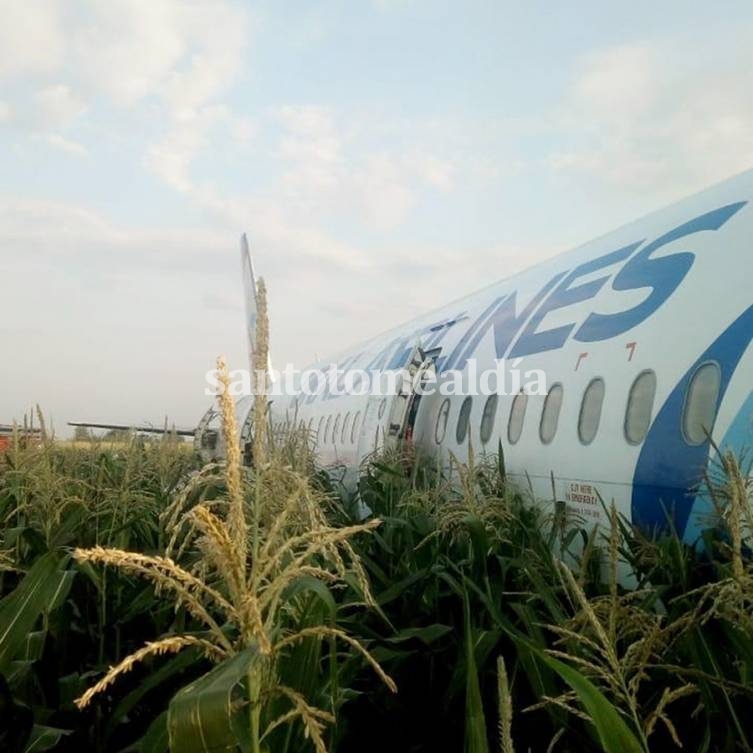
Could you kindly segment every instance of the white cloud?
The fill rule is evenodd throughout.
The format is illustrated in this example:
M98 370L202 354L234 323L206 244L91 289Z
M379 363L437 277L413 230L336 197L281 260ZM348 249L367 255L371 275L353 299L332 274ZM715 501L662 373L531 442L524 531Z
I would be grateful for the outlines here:
M256 124L250 118L235 115L230 109L223 105L209 105L196 110L186 110L174 118L168 131L160 141L149 146L146 155L146 163L167 185L185 194L201 195L201 191L195 186L191 176L191 167L194 160L202 151L211 145L222 144L243 147L253 140L257 130Z
M38 120L42 126L50 128L65 127L83 113L85 108L83 103L72 91L69 86L62 84L57 84L42 88L35 93L33 97L38 114Z
M396 227L405 219L417 200L418 179L407 170L406 162L385 152L367 155L352 175L352 197L366 217L375 227L389 229Z
M708 48L700 62L696 45L680 40L662 40L656 42L612 48L586 56L568 94L567 103L555 122L555 135L561 146L550 154L549 163L558 170L596 177L623 191L649 190L663 196L692 190L740 171L753 165L753 44L734 45L730 49Z
M420 126L403 124L401 135L406 143L389 147L383 135L371 133L368 124L372 119L320 106L286 106L274 112L274 119L284 128L279 140L278 155L286 164L280 182L281 195L296 207L297 211L312 216L323 213L346 213L358 218L377 229L393 229L403 223L425 189L445 192L453 189L454 166L450 161L432 152L430 145L419 140L424 135Z
M84 154L86 143L73 126L91 127L97 120L80 118L85 111L93 113L103 106L129 110L130 128L145 124L144 163L164 182L210 212L233 215L235 204L261 205L256 197L229 200L205 181L193 177L195 159L218 145L251 143L260 129L257 123L234 112L222 98L240 76L253 26L253 15L241 5L225 0L113 0L107 3L79 0L64 14L56 14L42 2L32 16L55 40L55 52L37 72L41 77L33 95L20 95L8 105L13 108L13 122L37 139L70 153ZM425 144L425 135L418 130L400 147L385 148L382 136L363 114L307 105L294 105L273 109L265 123L279 173L265 190L262 214L270 218L269 202L277 202L283 213L308 228L344 211L377 229L394 229L404 222L424 191L452 191L455 169L451 162ZM32 72L31 63L6 69L6 79L28 81Z
M189 51L192 40L183 35L180 20L180 4L169 0L110 0L106 3L86 2L81 6L81 17L75 19L67 31L69 47L69 64L72 74L93 92L104 95L117 105L129 106L164 87L172 70Z
M189 162L204 143L208 126L219 118L230 126L236 139L248 139L252 130L245 118L237 118L218 101L240 72L250 32L250 14L243 6L223 0L79 0L60 12L61 5L57 2L0 0L0 80L23 83L11 102L17 126L33 134L47 134L49 142L65 148L75 142L66 131L86 108L98 105L136 110L151 127L156 115L165 124L160 142L154 146L153 163L160 174L174 187L184 187ZM34 94L27 94L31 81L40 82Z
M180 269L189 271L199 266L205 274L215 255L227 249L229 239L220 232L207 230L155 229L117 224L99 212L79 204L37 199L16 199L0 195L0 247L4 250L0 263L6 271L22 269L29 260L63 270L69 268L73 276L81 272L90 278L110 271L129 272L137 279L139 274L157 269ZM16 254L13 250L22 248L25 252Z
M71 155L80 157L87 156L88 152L85 146L81 143L72 139L66 138L56 133L44 133L38 135L37 138L52 147L58 149Z
M193 185L190 178L190 167L194 158L207 142L208 131L221 116L221 108L204 108L201 112L189 114L175 121L170 130L160 142L150 146L147 155L147 163L162 180L174 189L186 193L191 192Z
M182 65L171 70L163 95L174 111L179 113L199 107L212 100L227 89L239 73L251 30L250 18L241 6L235 6L229 3L204 0L189 5L182 3L173 8L172 23L177 23L185 39L191 45L191 52Z
M423 193L452 191L456 165L432 152L429 144L415 145L419 138L412 138L410 129L405 130L406 143L391 149L374 145L382 140L365 126L371 119L321 106L290 105L272 109L257 124L241 120L222 106L207 107L176 120L166 138L148 150L148 165L169 185L185 195L203 210L239 228L249 228L267 248L293 248L301 255L321 259L337 260L346 266L362 265L367 254L349 244L343 244L323 228L346 217L375 231L394 229L405 221ZM274 173L265 183L262 193L241 194L225 192L206 180L192 177L192 162L205 149L229 139L245 140L251 133L258 143L256 147L274 160ZM423 129L414 126L415 133L423 135Z
M277 113L277 119L283 130L279 142L278 152L281 159L291 166L282 179L291 194L305 196L337 188L342 178L342 136L336 124L335 112L327 107L311 106L284 106Z
M449 161L424 152L416 151L406 156L406 166L423 180L426 184L441 191L451 191L454 187L454 178L455 166Z
M0 79L16 75L39 74L53 70L61 63L64 47L64 38L61 15L62 4L56 0L0 0Z
M582 61L580 74L573 84L571 93L574 109L596 113L618 128L624 121L643 116L662 96L662 57L661 50L649 44L636 44L616 47L589 54ZM590 124L583 122L585 128Z
M132 106L144 98L155 97L165 102L172 113L176 115L202 106L223 92L238 72L250 32L248 12L241 6L221 0L113 0L103 3L91 0L81 2L81 17L73 18L66 30L70 69L91 91L102 94L118 106Z

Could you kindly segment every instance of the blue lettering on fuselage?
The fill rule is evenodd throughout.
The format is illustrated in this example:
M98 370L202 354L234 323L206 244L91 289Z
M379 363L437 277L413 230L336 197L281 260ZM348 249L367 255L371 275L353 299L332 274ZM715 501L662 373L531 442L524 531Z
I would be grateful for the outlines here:
M691 251L685 250L654 258L654 254L668 244L700 232L718 230L747 203L737 201L691 219L642 247L643 240L636 241L551 277L518 314L518 291L497 297L471 322L450 353L437 361L437 370L463 369L484 336L492 329L496 358L514 358L562 348L569 338L581 342L594 342L610 339L633 328L648 318L669 299L691 269L695 256ZM423 326L408 335L401 335L393 339L362 368L367 371L401 368L405 364L417 339L424 349L436 347L451 328L466 317L463 313ZM548 329L540 329L546 315L594 299L611 278L611 291L618 292L644 290L649 291L642 302L621 312L607 314L592 311L580 325L575 321ZM578 279L621 263L622 267L616 271L579 284ZM355 367L360 355L345 360L340 369ZM328 386L319 396L327 400L335 397ZM309 395L305 402L312 403L318 395Z
M651 258L654 253L669 243L699 232L719 229L738 211L744 206L745 202L725 206L695 218L677 227L637 252L625 265L612 281L612 289L618 291L651 288L649 295L643 302L628 310L616 314L606 315L592 313L574 336L575 340L587 342L609 339L625 332L650 316L667 300L678 287L692 266L694 255L689 252L680 252L658 258Z
M503 296L494 300L471 324L450 354L444 359L441 371L456 368L456 364L467 349L469 340L475 340L475 333L479 332L479 338L488 330L484 325L489 317L490 317L497 307L507 296Z
M611 266L629 257L642 241L639 241L580 265L567 275L532 316L510 353L510 357L515 358L535 353L561 348L576 325L575 322L548 330L536 331L544 318L551 312L593 298L609 279L609 274L579 285L572 285L579 278L601 269Z
M472 355L481 339L489 328L493 329L495 345L495 350L499 358L506 352L512 340L531 313L556 283L562 278L565 273L560 273L547 282L545 286L540 290L521 312L517 315L517 295L516 291L498 300L486 322L483 326L478 327L476 331L470 338L467 337L454 349L462 354L448 368L462 369Z
M360 366L356 363L363 356L362 352L349 356L336 366L342 373L337 382L337 392L332 392L334 385L328 380L321 391L307 395L304 402L308 405L319 399L324 400L336 399L344 394L345 374L349 369L359 369L368 373L402 368L406 363L413 349L418 342L425 351L438 346L452 327L466 318L466 311L461 311L453 316L444 318L419 328L409 335L401 335L391 340L374 356L366 363ZM334 364L321 363L313 368L326 373ZM313 392L316 380L313 376L309 378L308 390ZM361 381L354 378L353 389L358 389ZM441 361L437 361L437 370L441 368Z
M445 364L445 369L463 368L485 334L493 328L496 358L515 358L562 348L569 338L582 342L592 342L606 340L628 331L650 317L678 288L693 264L694 254L689 251L681 251L653 259L654 254L667 244L699 232L718 230L747 203L739 202L724 206L683 223L642 248L643 241L636 241L552 277L520 313L516 313L517 292L496 299L473 321ZM539 329L547 314L593 299L604 287L611 277L611 290L619 292L646 289L649 293L642 302L627 310L612 314L590 313L579 327L576 321L549 329ZM622 262L623 266L612 276L608 274L577 285L579 278Z

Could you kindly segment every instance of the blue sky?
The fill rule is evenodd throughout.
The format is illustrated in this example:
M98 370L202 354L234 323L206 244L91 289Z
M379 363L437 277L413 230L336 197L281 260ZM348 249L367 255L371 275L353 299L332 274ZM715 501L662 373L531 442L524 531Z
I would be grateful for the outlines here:
M248 231L258 269L270 286L274 361L301 365L580 243L753 164L753 7L749 2L514 3L405 0L241 3L224 0L0 0L0 268L5 312L0 320L0 423L20 414L35 401L51 412L58 430L71 417L159 421L165 415L191 425L205 408L202 376L221 352L238 368L246 365L237 236Z

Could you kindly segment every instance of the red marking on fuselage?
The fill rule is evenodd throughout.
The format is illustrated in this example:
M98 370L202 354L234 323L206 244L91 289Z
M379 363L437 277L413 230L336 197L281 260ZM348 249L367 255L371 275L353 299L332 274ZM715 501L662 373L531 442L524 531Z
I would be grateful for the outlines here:
M587 357L588 353L586 352L582 352L584 353L579 354L578 358L576 362L575 371L577 371L580 365L581 361Z
M638 343L634 341L626 344L625 348L629 350L628 362L629 361L631 361L633 357L637 344Z

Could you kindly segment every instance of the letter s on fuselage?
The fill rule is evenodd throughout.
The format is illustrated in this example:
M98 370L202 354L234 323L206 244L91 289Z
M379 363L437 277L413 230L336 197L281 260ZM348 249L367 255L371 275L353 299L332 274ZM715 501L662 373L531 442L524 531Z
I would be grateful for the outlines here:
M609 279L608 275L580 285L572 285L578 278L628 259L612 280L611 287L613 291L651 290L644 301L630 309L614 314L591 313L575 333L573 339L583 342L592 342L609 339L630 330L653 314L677 289L693 265L694 255L691 251L681 251L654 259L653 254L669 243L699 232L719 229L738 211L744 206L746 202L737 202L704 214L682 224L636 252L643 242L636 242L587 262L574 269L551 293L532 316L509 353L509 357L516 358L562 347L575 326L576 322L549 330L537 331L545 316L552 311L594 298ZM498 352L498 358L506 354Z

